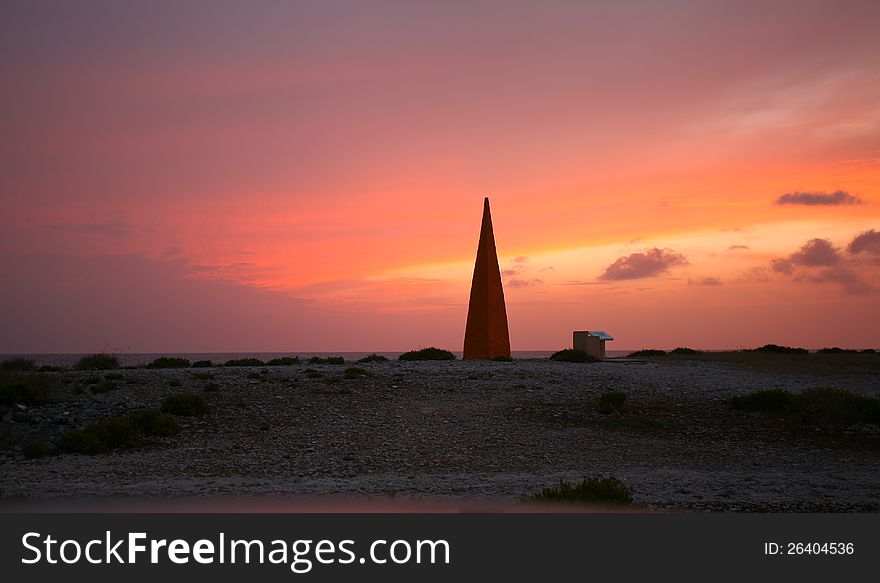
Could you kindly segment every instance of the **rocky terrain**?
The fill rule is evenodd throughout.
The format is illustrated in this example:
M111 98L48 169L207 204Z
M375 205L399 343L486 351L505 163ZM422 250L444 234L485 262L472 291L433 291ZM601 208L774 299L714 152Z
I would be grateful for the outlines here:
M366 373L344 373L351 364L154 370L141 368L114 371L105 392L93 392L89 386L106 382L107 372L55 371L49 402L35 406L16 404L0 407L0 500L60 501L112 497L180 498L217 495L334 497L409 500L469 500L510 503L560 480L577 481L588 475L613 475L632 487L636 504L644 508L729 511L877 511L880 507L880 439L875 425L828 429L799 425L781 417L731 410L725 399L760 389L834 387L869 396L880 395L880 385L875 374L772 372L725 362L618 360L587 364L561 363L544 360L420 362L381 362L355 365ZM166 395L195 392L208 398L209 410L203 417L178 417L182 429L176 436L151 438L140 448L95 455L63 453L27 459L23 444L40 439L52 450L65 430L138 409L159 407ZM611 389L627 393L620 410L605 415L595 411L600 394Z

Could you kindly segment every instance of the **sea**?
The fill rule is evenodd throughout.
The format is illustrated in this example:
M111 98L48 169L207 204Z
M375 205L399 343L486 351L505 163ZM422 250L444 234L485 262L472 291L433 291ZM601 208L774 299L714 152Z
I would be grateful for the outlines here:
M160 357L180 357L191 361L208 360L215 364L221 364L229 360L245 358L256 358L265 361L284 356L299 356L302 360L315 356L321 357L340 356L347 361L355 361L375 352L345 352L293 351L291 352L233 352L191 353L115 353L122 366L137 366L144 365ZM70 367L87 354L79 353L67 353L63 354L0 354L0 361L10 358L23 358L32 359L37 366L48 365L66 367ZM556 351L512 351L512 358L517 359L547 359ZM624 357L634 351L630 350L609 350L605 353L609 357ZM374 353L395 361L404 351ZM458 359L462 357L461 351L452 351Z

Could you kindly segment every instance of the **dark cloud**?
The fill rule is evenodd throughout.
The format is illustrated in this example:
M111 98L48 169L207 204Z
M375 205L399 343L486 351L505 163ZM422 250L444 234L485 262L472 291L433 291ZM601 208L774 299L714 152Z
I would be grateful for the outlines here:
M860 294L875 291L875 287L853 268L854 261L843 255L828 239L814 238L803 245L799 250L784 258L771 260L770 269L774 272L792 276L792 281L797 282L826 283L840 284L847 293ZM880 249L880 234L871 230L858 236L849 244L849 250L856 253L876 248Z
M525 263L529 261L529 257L527 256L519 256L514 258L511 260L515 263Z
M797 251L785 258L772 259L771 264L771 271L788 275L794 272L795 267L827 267L837 265L841 262L842 256L828 239L814 238L807 242Z
M761 266L755 266L744 272L736 281L739 283L767 283L770 279L766 268Z
M606 269L599 279L604 280L626 280L643 278L658 275L666 272L672 267L689 264L687 259L682 255L670 249L662 249L654 248L638 253L634 253L618 259Z
M545 283L539 279L535 278L530 280L516 279L512 279L507 282L507 287L514 288L518 288L533 287Z
M68 223L51 225L53 229L60 231L84 235L94 235L112 237L123 237L131 233L132 229L126 222L119 220L109 220L105 221L92 223Z
M515 269L505 269L501 271L502 276L506 278L512 278L519 274L519 270Z
M722 285L721 279L714 277L704 277L706 278L688 279L688 286L718 286Z
M800 250L792 254L788 259L793 263L797 265L814 267L817 266L831 266L836 265L841 262L841 257L838 251L828 239L813 238L802 246Z
M873 255L880 255L880 232L872 229L859 234L851 241L847 248L850 253L857 254L866 252Z
M747 245L730 245L726 250L726 252L740 251L744 250L748 250L751 248Z
M799 274L794 281L809 281L815 283L824 283L829 282L841 284L847 293L856 294L862 294L871 292L875 289L872 285L863 279L857 272L852 269L844 267L833 267L824 269L814 274Z
M781 196L775 201L777 205L794 205L817 206L836 206L859 205L864 203L861 199L845 191L836 191L831 193L819 192L798 192L788 193Z
M773 259L771 262L771 270L774 272L789 275L794 271L794 264L788 259Z

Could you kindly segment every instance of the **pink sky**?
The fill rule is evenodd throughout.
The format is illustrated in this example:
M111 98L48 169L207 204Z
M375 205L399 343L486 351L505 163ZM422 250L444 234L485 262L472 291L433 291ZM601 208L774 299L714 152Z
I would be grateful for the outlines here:
M0 24L0 79L4 86L0 150L0 291L1 353L85 352L111 348L133 352L402 350L433 344L460 351L483 196L490 196L507 300L513 351L567 347L573 329L606 329L616 338L613 348L668 347L733 348L770 342L808 346L880 346L880 5L872 1L555 3L348 2L344 3L89 3L43 7L26 2L6 6Z

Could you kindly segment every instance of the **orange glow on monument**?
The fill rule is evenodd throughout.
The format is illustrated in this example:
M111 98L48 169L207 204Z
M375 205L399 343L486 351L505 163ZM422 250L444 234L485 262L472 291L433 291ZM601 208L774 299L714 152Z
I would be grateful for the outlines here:
M472 282L463 351L463 359L488 359L500 357L510 358L510 344L507 318L503 288L496 250L488 196L484 201L482 223Z

